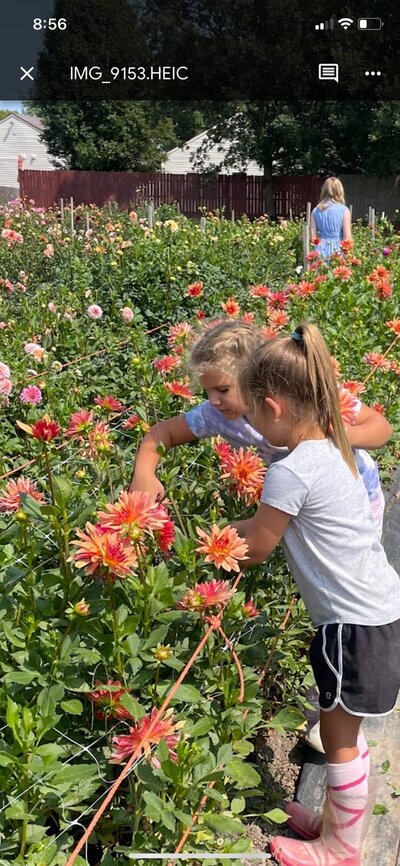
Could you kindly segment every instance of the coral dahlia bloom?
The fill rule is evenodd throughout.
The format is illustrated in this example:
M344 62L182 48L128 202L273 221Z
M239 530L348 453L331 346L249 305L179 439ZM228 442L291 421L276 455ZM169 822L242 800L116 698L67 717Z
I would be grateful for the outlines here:
M364 391L365 391L365 387L362 382L355 380L345 380L342 384L345 389L352 394L356 396Z
M281 292L278 291L270 293L267 299L267 305L269 309L277 309L281 310L287 303L289 297L287 292Z
M56 421L51 420L49 416L46 414L39 420L34 423L31 428L31 435L38 440L46 442L51 442L59 433L61 428Z
M149 715L144 717L131 728L128 735L117 736L112 739L113 752L109 760L110 763L119 764L127 760L139 748L137 757L143 756L150 759L153 766L160 767L160 761L152 754L152 747L163 741L168 746L170 759L176 762L177 756L174 750L179 741L180 734L176 732L185 725L184 721L174 722L173 709L168 709L162 718L150 728L157 714L158 710L154 707Z
M115 504L107 503L106 510L98 513L99 522L102 527L115 532L122 532L133 539L139 539L143 533L151 534L157 530L162 530L165 523L168 519L168 515L164 506L151 497L147 492L137 491L129 492L123 491Z
M268 286L262 285L252 285L249 289L249 293L251 297L261 297L265 298L269 297L271 291Z
M244 617L247 619L254 618L259 616L261 612L256 606L253 601L254 600L250 600L244 604L242 609Z
M276 329L284 328L289 322L289 317L286 311L278 309L274 309L269 312L269 319L270 325Z
M183 399L187 399L191 400L194 396L187 382L183 382L176 380L172 380L174 381L164 383L164 387L172 394L176 396L182 397Z
M214 523L209 534L196 526L196 531L203 543L196 548L197 552L205 554L205 561L213 563L217 568L221 567L227 571L233 570L239 572L238 560L249 559L246 555L248 551L248 545L238 534L236 529L229 525L221 529Z
M342 240L340 243L340 247L343 252L348 252L352 250L353 248L353 241L351 240Z
M221 302L221 305L224 311L229 317L234 318L238 317L240 313L240 307L237 301L233 297L229 297L226 302Z
M131 714L120 702L121 695L129 694L129 691L118 681L108 680L106 684L102 685L100 681L96 681L96 688L85 696L95 705L95 716L100 719L109 718L125 719L132 718Z
M123 429L128 429L132 430L136 428L140 423L141 419L140 419L139 415L138 415L134 413L131 415L123 421L121 425Z
M21 506L20 494L28 494L38 501L42 501L44 498L44 494L38 491L36 483L21 475L17 480L12 480L7 483L0 497L0 512L16 512Z
M115 532L109 532L103 528L87 522L84 531L80 529L76 530L78 538L70 543L77 546L77 551L68 559L75 562L76 567L85 569L86 574L93 575L104 579L111 578L123 578L129 575L137 564L137 557L134 549L128 541Z
M102 398L98 396L94 399L94 403L104 409L108 412L117 412L122 411L126 408L121 402L121 401L112 395L107 395L106 397Z
M34 342L24 344L24 351L29 355L35 358L35 360L41 361L45 353L45 349L38 344Z
M248 324L252 324L254 320L255 316L253 312L248 311L243 314L241 318L244 323Z
M383 354L372 352L365 354L364 359L363 359L365 363L372 367L380 368L382 371L386 372L391 369L391 362Z
M220 580L213 580L202 583L197 583L194 588L187 591L178 606L181 609L201 611L207 611L211 609L221 610L235 593L236 589L232 588L228 581Z
M80 408L77 412L73 413L70 419L68 428L65 433L66 436L81 439L87 431L93 422L93 410L88 411Z
M186 295L190 297L198 297L202 295L204 286L203 282L199 281L188 285L187 288Z
M229 480L233 486L234 490L239 497L243 497L248 505L253 504L259 500L263 485L266 472L266 468L261 458L249 450L245 450L241 448L236 451L232 451L227 462L222 466L223 471L220 478Z
M349 425L353 424L358 413L359 405L359 400L342 386L340 386L338 391L340 412L341 414L342 420L345 425Z
M393 319L395 320L388 321L384 324L397 335L400 335L400 319Z
M175 355L167 355L160 358L153 359L153 365L156 369L162 376L167 374L181 364L181 359Z
M185 322L180 322L169 327L168 336L168 346L171 347L182 346L186 346L193 334L193 327L189 324Z
M19 396L21 403L30 403L31 406L36 406L37 404L42 402L42 393L40 389L35 385L29 385L25 388L23 388Z
M103 313L102 309L99 305L93 304L88 307L86 312L91 319L96 320L100 319L102 317Z
M335 277L337 277L343 281L347 281L350 279L351 275L351 270L348 266L344 265L339 265L333 269L333 273Z
M88 438L88 445L84 455L94 460L101 454L107 453L111 451L113 447L113 445L110 439L110 429L108 425L105 421L96 423L93 429L89 431Z
M315 282L305 281L301 281L297 286L296 292L293 293L301 297L305 297L316 292L317 286Z
M175 527L173 521L167 517L162 528L162 529L155 531L155 536L158 544L162 552L166 555L170 552L172 546L175 540Z

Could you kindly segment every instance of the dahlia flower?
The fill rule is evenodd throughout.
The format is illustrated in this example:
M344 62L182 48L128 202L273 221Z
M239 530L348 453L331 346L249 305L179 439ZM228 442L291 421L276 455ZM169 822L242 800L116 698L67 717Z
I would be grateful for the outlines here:
M186 399L193 400L194 396L187 382L183 382L176 380L172 380L174 381L164 383L164 387L172 394L181 398Z
M167 355L160 358L153 359L153 365L156 369L161 375L166 375L172 370L179 366L181 362L180 358L175 355Z
M186 295L189 297L198 297L202 295L204 286L203 282L198 281L188 285L187 288Z
M133 320L134 316L134 314L133 310L129 307L125 306L126 307L121 308L120 312L122 320L129 323Z
M195 611L208 611L211 609L221 610L235 593L236 589L232 588L228 581L220 580L213 580L203 583L197 583L193 589L189 589L178 604L179 609L183 609Z
M236 300L232 297L229 297L226 302L221 302L221 305L225 313L231 318L235 318L239 316L240 312L240 306Z
M90 319L97 320L101 318L103 314L102 308L99 305L93 304L87 308L87 313Z
M108 412L117 412L122 411L126 408L121 402L121 401L112 395L107 395L106 397L102 398L98 396L94 399L94 403L104 409Z
M120 681L109 680L104 685L99 681L96 682L96 688L92 691L86 694L87 697L95 707L95 716L100 719L109 718L125 719L132 718L131 713L119 702L122 695L129 694L129 690L122 686Z
M210 534L196 526L196 531L203 543L196 548L196 551L205 555L205 561L213 563L217 568L221 567L228 571L233 570L239 572L238 560L249 559L246 555L248 551L248 545L238 534L236 529L229 525L221 529L215 524L211 528Z
M221 479L227 479L231 484L236 494L245 500L248 505L252 505L258 501L260 497L266 472L266 468L261 458L249 450L245 450L241 448L236 451L232 451L229 456L228 460L222 461L222 470Z
M106 579L124 578L130 574L137 564L137 557L134 549L128 541L115 532L104 531L103 527L95 526L88 522L85 526L85 532L80 529L76 530L78 538L70 542L78 548L68 561L74 561L77 568L84 568L87 574Z
M65 436L81 439L90 427L93 421L93 410L88 411L83 409L80 409L71 415L68 428L65 432Z
M137 491L129 492L123 491L115 504L107 503L106 510L98 512L99 525L111 531L122 532L132 539L139 539L143 533L151 534L157 530L162 530L168 520L168 516L165 507L152 498L147 492Z
M254 600L250 600L244 604L242 610L243 614L246 619L255 618L259 616L261 612L256 606L253 601Z
M340 386L338 392L340 413L342 418L343 424L348 425L353 424L358 413L359 403L357 397L352 394L342 386Z
M41 441L50 442L57 436L61 429L57 422L50 419L50 417L46 414L39 420L34 423L31 428L31 435L35 438Z
M29 385L23 389L20 393L19 398L21 402L32 405L36 405L42 402L42 392L37 386L33 385Z
M38 491L36 483L23 476L21 476L15 480L12 480L7 483L0 497L0 512L16 512L21 506L21 494L27 494L39 501L44 500L44 494Z
M154 725L154 720L157 714L158 710L154 707L149 715L144 717L129 729L129 734L113 737L112 742L114 750L109 760L110 763L119 764L124 762L138 749L137 758L142 756L149 758L154 767L160 767L160 761L152 753L152 746L164 741L169 749L169 757L172 761L177 762L177 756L174 750L179 741L180 735L178 731L185 725L184 721L175 722L173 716L173 709L168 709L162 718Z

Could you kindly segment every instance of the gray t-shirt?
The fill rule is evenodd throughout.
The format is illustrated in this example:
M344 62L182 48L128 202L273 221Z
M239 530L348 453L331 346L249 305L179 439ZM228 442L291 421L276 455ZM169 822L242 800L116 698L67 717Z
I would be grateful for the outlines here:
M373 528L373 520L366 490L360 475L354 477L336 446L329 439L302 441L288 456L271 465L265 480L261 501L292 516L282 540L286 557L308 611L315 626L336 622L369 625L381 625L400 619L400 579L388 562L383 548Z

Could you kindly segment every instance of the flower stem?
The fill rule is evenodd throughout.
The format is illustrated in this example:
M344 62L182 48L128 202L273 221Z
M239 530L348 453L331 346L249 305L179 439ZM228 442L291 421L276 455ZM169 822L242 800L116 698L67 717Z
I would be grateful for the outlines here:
M111 579L106 580L109 593L111 607L113 630L116 665L116 669L118 674L121 679L123 678L123 672L121 654L119 644L119 632L116 613L114 589L113 583Z

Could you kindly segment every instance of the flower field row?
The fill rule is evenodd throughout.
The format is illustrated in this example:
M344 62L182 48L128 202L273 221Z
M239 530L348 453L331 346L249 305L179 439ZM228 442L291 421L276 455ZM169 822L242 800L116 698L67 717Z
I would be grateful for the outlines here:
M384 413L397 431L400 405L400 239L384 221L373 239L368 229L355 227L355 245L327 263L319 260L317 243L303 272L299 224L270 224L267 220L230 222L210 213L205 231L164 207L157 213L153 230L139 214L76 209L74 236L56 212L14 202L0 211L0 398L2 405L0 480L0 710L0 774L3 796L0 808L0 865L63 866L114 779L118 769L138 749L138 759L75 863L128 865L130 851L172 851L187 832L187 851L241 853L252 847L246 830L247 801L263 788L251 754L264 717L281 731L301 727L310 675L306 652L312 629L279 551L264 567L245 572L234 586L246 549L228 522L249 514L259 496L266 468L252 451L234 451L219 441L184 447L163 457L160 475L169 497L161 506L144 493L127 493L136 448L143 433L156 421L189 408L199 399L186 371L186 353L199 329L225 317L260 323L267 337L307 317L319 324L330 346L340 384L343 417L350 423L355 395ZM212 622L217 625L160 721L155 715ZM399 458L396 435L379 457L386 475ZM204 796L204 807L193 828L190 819Z

